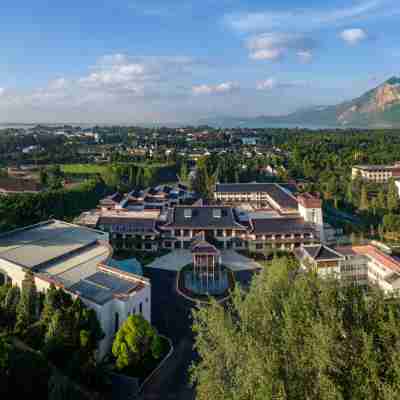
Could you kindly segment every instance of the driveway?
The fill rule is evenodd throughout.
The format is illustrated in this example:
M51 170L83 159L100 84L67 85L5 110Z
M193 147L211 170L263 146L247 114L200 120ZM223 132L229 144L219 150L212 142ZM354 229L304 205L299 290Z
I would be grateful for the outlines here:
M182 249L180 250L174 250L166 255L159 258L155 260L151 263L145 266L146 268L166 270L169 271L179 271L185 266L192 262L192 256L190 251Z
M223 250L221 254L222 264L224 265L234 272L238 272L242 271L262 269L261 265L253 260L242 255L238 253L233 250Z

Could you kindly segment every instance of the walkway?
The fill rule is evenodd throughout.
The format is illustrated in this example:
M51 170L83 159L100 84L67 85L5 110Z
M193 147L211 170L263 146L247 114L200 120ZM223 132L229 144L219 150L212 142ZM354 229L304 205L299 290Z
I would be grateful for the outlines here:
M185 266L192 262L192 256L190 250L173 250L172 252L157 259L148 265L147 264L146 268L166 270L169 271L180 271ZM234 272L252 270L256 270L262 268L261 265L251 259L239 254L233 250L223 250L221 253L221 263Z

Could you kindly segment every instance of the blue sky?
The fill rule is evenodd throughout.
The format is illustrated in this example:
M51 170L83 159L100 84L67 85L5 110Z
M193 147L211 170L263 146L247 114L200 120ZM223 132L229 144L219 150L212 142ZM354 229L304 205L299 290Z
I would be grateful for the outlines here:
M72 0L65 2L46 0L3 0L0 17L0 122L118 122L122 123L187 122L214 115L274 115L287 113L301 107L320 104L331 104L357 96L393 75L399 75L400 54L398 21L400 17L400 2L396 0L335 0L328 2L313 0L247 1L233 0Z

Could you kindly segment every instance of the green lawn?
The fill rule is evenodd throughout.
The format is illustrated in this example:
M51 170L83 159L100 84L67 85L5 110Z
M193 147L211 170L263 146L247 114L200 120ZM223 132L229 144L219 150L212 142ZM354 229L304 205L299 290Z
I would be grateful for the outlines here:
M61 165L61 170L66 174L75 174L79 175L88 174L101 174L105 172L107 168L108 167L104 165L92 164L63 164L65 165Z

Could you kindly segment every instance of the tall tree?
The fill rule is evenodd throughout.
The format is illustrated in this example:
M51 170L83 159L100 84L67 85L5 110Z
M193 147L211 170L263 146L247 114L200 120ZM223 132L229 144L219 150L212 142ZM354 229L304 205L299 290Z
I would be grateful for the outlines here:
M22 282L22 287L20 299L17 308L17 315L16 330L19 332L23 332L33 323L38 320L38 297L33 271L28 271L25 276L24 280Z
M238 287L234 291L229 306L225 307L214 301L209 305L194 311L195 348L200 356L191 369L192 382L196 384L196 400L276 399L295 400L335 400L394 399L400 397L399 370L399 355L392 349L400 347L400 313L397 300L387 301L383 292L373 289L368 292L359 287L345 286L335 279L322 279L312 271L298 274L296 265L288 259L275 259L269 267L253 278L250 289L245 292Z
M160 339L155 330L150 324L149 322L139 315L131 315L122 325L117 334L112 347L112 352L116 359L116 365L119 370L123 369L129 366L135 366L144 361L144 357L151 355L155 358L159 358L161 354L160 349Z
M399 200L398 190L395 183L393 179L390 179L388 184L387 203L387 207L391 213L392 212L394 211L398 208Z
M369 206L368 193L365 185L363 185L361 189L361 192L359 209L365 211L369 209Z

